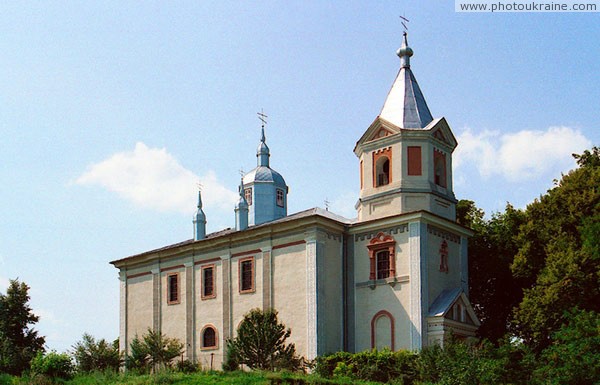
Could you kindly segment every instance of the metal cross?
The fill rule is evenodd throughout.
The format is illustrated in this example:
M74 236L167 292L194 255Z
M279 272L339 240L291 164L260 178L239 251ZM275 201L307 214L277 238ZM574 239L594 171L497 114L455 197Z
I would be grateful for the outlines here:
M408 30L408 27L406 23L410 22L408 21L410 20L403 16L398 16L402 19L401 23L404 28L404 29L405 34Z
M329 211L330 203L331 203L328 199L327 197L326 197L324 202L326 210Z
M203 188L203 186L201 182L199 180L197 183L198 190L201 192Z
M268 116L265 114L264 113L263 109L261 107L261 112L257 112L258 118L261 120L262 124L262 129L267 124L267 120Z

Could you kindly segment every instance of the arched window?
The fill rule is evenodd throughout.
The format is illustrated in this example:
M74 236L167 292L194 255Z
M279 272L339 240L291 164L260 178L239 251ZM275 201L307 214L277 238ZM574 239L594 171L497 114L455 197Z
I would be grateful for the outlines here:
M210 325L206 325L203 329L201 333L201 349L214 349L218 348L217 337L217 332L214 326Z
M445 188L447 186L446 179L446 161L445 154L439 151L435 150L434 153L434 180L435 184Z
M377 279L384 279L390 277L390 254L389 250L385 250L377 252L376 257L376 269L377 269L376 273Z
M376 187L387 185L390 183L390 162L387 157L383 156L378 159L376 165Z
M372 318L371 325L371 347L380 350L386 347L394 351L394 341L395 335L394 318L391 313L385 310L381 310Z
M396 272L395 265L395 246L396 242L392 236L380 232L372 239L367 246L369 251L370 267L369 279L371 280L384 279L394 277Z

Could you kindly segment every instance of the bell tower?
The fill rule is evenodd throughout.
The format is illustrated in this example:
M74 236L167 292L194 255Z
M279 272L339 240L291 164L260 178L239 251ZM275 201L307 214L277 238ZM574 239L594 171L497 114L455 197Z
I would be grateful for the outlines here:
M418 84L411 70L410 59L413 55L413 51L408 45L405 31L401 48L397 51L400 61L400 69L380 113L356 144L354 151L359 160L360 168L360 196L356 205L359 221L382 218L388 216L424 210L454 221L456 217L456 199L453 192L452 181L452 153L458 144L445 118L433 118Z

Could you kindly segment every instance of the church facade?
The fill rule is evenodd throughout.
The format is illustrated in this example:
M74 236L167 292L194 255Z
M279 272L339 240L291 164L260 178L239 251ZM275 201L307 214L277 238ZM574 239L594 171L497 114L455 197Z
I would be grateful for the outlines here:
M445 118L433 118L410 67L412 52L405 34L402 46L397 53L400 58L400 69L380 113L358 141L354 150L359 162L360 194L356 205L357 219L349 220L319 207L287 215L287 183L269 164L270 152L263 129L257 152L257 167L242 177L239 188L240 196L235 208L236 227L206 235L206 222L200 194L195 218L193 239L111 262L120 272L120 350L127 353L133 337L143 335L150 327L185 344L185 358L218 368L224 358L227 339L233 338L244 315L253 308L276 309L282 322L293 331L289 341L295 343L298 353L308 359L324 354L343 350L353 352L376 348L417 350L443 341L451 333L459 337L474 337L479 322L468 300L468 239L473 233L456 223L455 198L452 186L452 153L457 143Z

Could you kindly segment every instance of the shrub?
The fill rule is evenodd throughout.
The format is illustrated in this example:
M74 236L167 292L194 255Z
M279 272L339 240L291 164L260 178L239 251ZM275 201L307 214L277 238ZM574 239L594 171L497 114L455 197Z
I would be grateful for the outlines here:
M31 362L31 370L32 374L46 376L52 379L67 379L71 378L73 371L73 364L69 355L65 353L61 353L51 352L45 355L41 352L38 353Z
M125 358L125 367L129 370L141 373L146 372L148 368L148 355L147 348L144 344L142 340L136 335L130 344L129 354Z
M110 344L104 339L97 341L89 334L84 334L82 340L74 345L74 349L73 356L77 365L77 370L81 372L104 371L108 369L118 371L121 361L121 357L117 343Z
M193 373L197 372L201 370L201 366L197 363L195 363L189 360L184 360L182 361L178 361L176 365L176 367L177 371L185 373Z
M346 352L339 352L329 355L318 357L316 360L315 372L324 377L348 378L358 380L386 382L394 381L411 384L415 377L415 366L416 354L404 350L393 352L387 349L381 351L373 350L353 354Z
M295 344L285 344L286 339L291 335L291 330L277 320L277 311L273 310L263 311L259 309L254 309L245 315L237 331L237 337L227 342L227 355L224 367L232 368L242 363L252 369L273 370L299 370L303 365L303 360L296 355Z
M153 331L149 327L147 333L140 338L136 335L130 344L130 353L125 359L125 364L126 368L139 372L147 372L150 367L155 371L166 368L171 367L171 363L173 359L181 355L183 350L183 345L178 339L165 337L162 333Z

